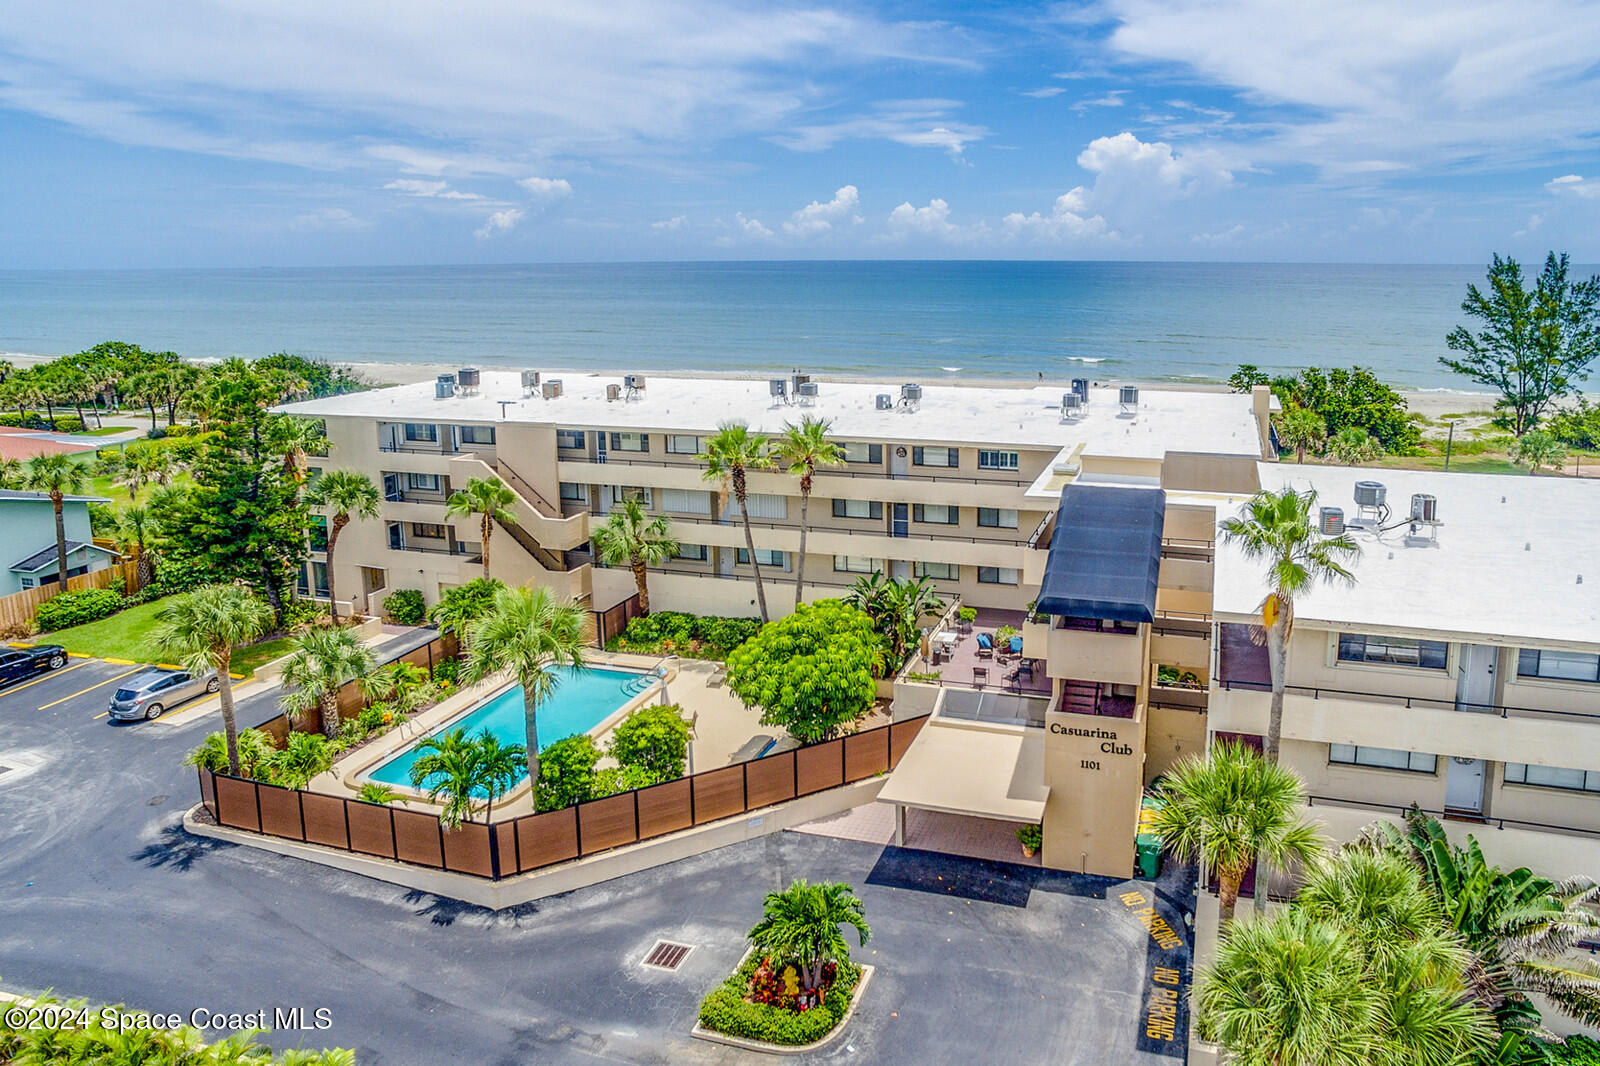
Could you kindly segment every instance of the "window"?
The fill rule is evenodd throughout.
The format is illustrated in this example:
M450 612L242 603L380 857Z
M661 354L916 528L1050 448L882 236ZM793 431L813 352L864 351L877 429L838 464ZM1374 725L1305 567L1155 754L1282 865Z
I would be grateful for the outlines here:
M589 499L588 485L581 483L561 482L559 487L560 499L564 501L573 501L587 503Z
M833 515L837 518L848 518L881 520L883 516L883 504L879 501L849 500L835 498L833 502Z
M660 489L660 509L667 511L698 515L710 515L712 511L711 493L706 491L674 489Z
M702 544L680 544L675 557L679 559L704 562L708 557L707 546Z
M1520 649L1517 672L1519 677L1526 677L1594 682L1600 679L1600 654L1537 649Z
M935 467L946 467L950 468L959 467L959 451L954 448L932 447L913 447L913 465Z
M410 524L410 532L413 537L433 539L447 539L448 533L446 526L442 524L414 522Z
M557 447L561 449L585 449L585 431L578 429L557 429L556 434Z
M760 566L781 569L787 569L785 552L763 549L757 549L755 553L756 559ZM749 565L750 557L747 549L736 549L736 560L739 565Z
M956 506L914 504L913 509L913 520L918 523L956 525L959 520L959 510Z
M494 445L496 441L496 432L494 427L478 426L468 426L459 426L459 438L462 443L484 445Z
M437 426L433 424L423 424L405 423L404 428L404 438L409 442L420 442L437 443Z
M1017 470L1019 466L1019 456L1017 452L991 450L979 450L979 469L1006 470Z
M914 577L944 580L960 580L960 568L959 564L941 563L915 563L913 567Z
M327 567L324 562L311 562L311 568L316 594L325 596L329 594Z
M610 447L612 451L638 452L645 453L649 452L649 434L626 432L611 432L610 437Z
M440 475L429 474L409 473L407 477L408 489L433 492L441 492L441 480Z
M883 460L882 445L859 442L844 442L840 445L843 449L845 461L849 463L866 463L882 465Z
M19 578L19 587L22 589L32 589L38 586L35 578L25 576Z
M668 434L666 438L666 452L673 454L698 455L702 452L701 439L696 435Z
M978 512L978 526L983 527L1006 528L1013 529L1018 528L1018 512L1014 509L985 508L979 507Z
M647 508L653 506L651 490L642 487L630 486L606 486L603 492L603 499L608 507L618 507L627 499L634 499Z
M1371 635L1340 633L1337 659L1344 662L1384 664L1443 670L1446 666L1447 646L1446 642L1386 637Z
M748 496L749 513L751 518L780 519L787 517L787 497L780 495L755 493ZM729 496L727 512L729 517L734 520L738 520L740 516L739 504L736 498Z
M834 559L834 572L869 574L882 569L881 563L874 558L836 555Z
M1596 792L1600 792L1600 771L1588 771L1572 768L1550 767L1507 762L1504 767L1504 781L1508 784L1517 784L1540 787Z
M1331 743L1329 753L1330 763L1432 774L1436 772L1437 757L1432 754L1420 753L1391 749Z
M1019 584L1019 570L1015 568L989 567L979 566L978 571L978 583L991 584L1014 585Z

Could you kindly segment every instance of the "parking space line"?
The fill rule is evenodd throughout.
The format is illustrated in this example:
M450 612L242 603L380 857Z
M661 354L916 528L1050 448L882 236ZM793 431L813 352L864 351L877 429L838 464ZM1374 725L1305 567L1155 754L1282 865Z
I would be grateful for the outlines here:
M121 658L106 657L102 661L113 664L120 665L135 665L135 661Z
M138 671L136 669L126 671L106 680L41 706L39 710L48 709L118 680Z
M0 694L8 694L16 692L47 680L51 680L67 672L91 665L95 660L88 662L83 662L54 671L50 671L42 676L15 687L0 690Z

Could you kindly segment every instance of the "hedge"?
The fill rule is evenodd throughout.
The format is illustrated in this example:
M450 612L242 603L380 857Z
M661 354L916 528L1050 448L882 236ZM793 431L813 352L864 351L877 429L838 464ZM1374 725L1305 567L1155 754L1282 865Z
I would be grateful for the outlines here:
M36 611L36 622L41 631L54 631L98 620L118 612L124 605L123 594L111 589L81 589L60 594L40 604Z
M385 610L394 623L402 625L421 625L425 620L425 605L422 591L414 589L398 589L382 601Z
M699 1021L706 1028L730 1036L792 1046L807 1045L822 1039L842 1021L854 998L861 972L859 967L850 963L841 964L827 999L823 1004L802 1012L794 1012L782 1007L749 1002L746 997L752 978L763 957L753 951L735 972L705 998L700 1006Z
M0 426L48 430L53 428L56 432L75 433L84 430L84 422L76 416L56 415L53 424L42 415L30 411L25 418L14 412L0 412Z
M608 650L633 651L649 654L673 652L689 657L721 659L757 632L762 624L759 619L737 617L701 616L676 611L661 611L631 619L622 635L608 642Z

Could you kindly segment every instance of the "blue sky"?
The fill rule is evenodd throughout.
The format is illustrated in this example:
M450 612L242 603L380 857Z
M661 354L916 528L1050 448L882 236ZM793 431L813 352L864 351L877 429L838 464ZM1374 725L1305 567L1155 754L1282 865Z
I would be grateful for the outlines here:
M1483 262L1492 250L1536 258L1552 247L1600 261L1600 3L1561 1L1278 4L1267 0L1106 0L1100 3L931 5L655 0L394 5L363 0L172 0L156 6L119 3L7 4L0 39L0 266L85 268L460 263L628 259L921 257Z

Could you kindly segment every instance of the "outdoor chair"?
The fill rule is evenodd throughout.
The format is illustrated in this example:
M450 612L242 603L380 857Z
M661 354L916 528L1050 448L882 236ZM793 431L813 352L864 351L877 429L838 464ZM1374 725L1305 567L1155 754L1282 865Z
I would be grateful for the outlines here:
M976 689L985 687L988 677L988 669L984 667L973 667L973 685Z
M1009 646L1010 653L1016 655L1020 655L1023 649L1023 639L1019 636L1015 636L1010 639Z
M977 657L981 659L992 659L994 655L994 647L993 640L990 634L984 633L980 633L977 638Z

